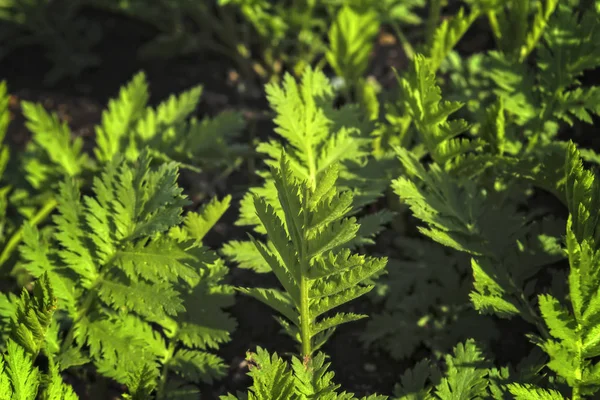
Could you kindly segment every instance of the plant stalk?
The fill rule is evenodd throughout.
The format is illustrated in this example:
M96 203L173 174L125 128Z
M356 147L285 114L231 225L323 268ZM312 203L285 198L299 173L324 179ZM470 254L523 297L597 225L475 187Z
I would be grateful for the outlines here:
M433 43L436 29L441 16L442 4L443 0L432 0L430 5L428 17L426 23L426 35L425 39L427 48L430 49Z
M308 242L302 232L302 246L299 259L301 271L300 276L300 329L302 345L302 355L303 359L307 359L311 357L312 353L311 332L312 321L310 319L309 296L310 283L307 277L309 267L308 250ZM307 209L308 204L308 189L302 199L304 209ZM304 213L304 226L308 226L308 218L307 213ZM312 184L314 188L315 183L313 178Z
M168 354L164 361L162 366L160 380L157 389L157 393L156 398L159 400L166 398L165 388L166 388L168 373L168 363L173 357L175 350L175 345L171 342L168 348Z
M415 51L409 40L401 29L399 25L395 23L391 23L390 25L401 45L406 56L410 60L414 59Z

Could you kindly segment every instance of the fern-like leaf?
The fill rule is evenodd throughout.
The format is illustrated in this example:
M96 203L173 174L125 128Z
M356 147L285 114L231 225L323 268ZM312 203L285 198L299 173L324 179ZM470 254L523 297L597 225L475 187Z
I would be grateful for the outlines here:
M248 375L253 378L253 384L249 389L248 393L238 393L236 397L231 394L219 397L223 400L295 400L312 399L335 400L358 400L354 394L345 392L337 392L340 385L333 383L334 372L329 371L330 364L325 362L326 356L322 353L318 353L314 358L301 360L296 357L292 358L291 366L275 353L271 355L262 348L258 347L255 353L247 353L247 360L250 364L250 371ZM387 396L371 395L360 398L360 400L388 400Z
M386 263L385 259L354 255L343 246L355 237L358 227L354 219L345 217L351 209L352 195L348 192L339 193L335 185L339 169L332 167L313 185L310 181L298 182L287 157L282 157L279 168L271 171L284 217L279 216L272 207L260 198L254 198L257 214L265 228L272 247L254 241L258 250L269 265L284 288L285 292L274 289L246 288L244 292L264 302L285 316L295 328L287 332L299 332L299 337L292 334L301 343L303 356L310 357L314 346L321 345L324 338L328 337L337 325L360 319L364 315L346 314L335 314L329 317L321 317L324 313L364 294L374 287L368 284L368 279L382 271Z
M274 120L276 127L275 131L288 145L274 140L260 143L256 149L267 156L266 165L277 168L284 148L291 171L297 180L307 181L313 189L333 165L339 167L340 186L349 187L354 192L352 214L356 213L365 205L380 197L387 183L387 168L369 158L372 139L368 138L373 126L362 114L359 108L351 104L338 109L333 108L334 94L333 87L322 71L307 68L299 83L289 74L285 76L281 85L269 84L266 88L267 98L276 115ZM236 224L253 226L255 233L266 234L265 228L257 214L254 198L258 195L271 207L279 218L285 220L272 174L265 172L260 172L265 179L264 185L250 189L240 204L240 217ZM261 271L269 271L269 265L262 260L256 248L245 242L229 242L223 249L225 255L245 266ZM391 213L381 213L371 217L367 231L367 224L363 235L348 243L349 248L361 243L368 243L384 224L391 220Z
M570 216L567 222L566 243L570 267L568 275L570 310L552 295L539 295L539 307L545 322L549 329L549 337L539 344L550 357L548 366L567 382L573 389L574 397L580 393L592 394L599 389L600 374L594 358L600 356L600 345L598 323L600 319L600 296L597 289L600 282L600 254L598 241L597 220L596 205L600 199L597 178L592 172L584 169L579 153L574 144L570 142L567 154L566 171L567 181L566 190Z
M186 363L186 378L194 376L210 380L223 372L222 361L209 351L229 340L236 323L222 310L232 304L233 289L221 282L227 271L222 262L200 243L228 206L228 198L223 202L214 201L198 213L183 217L183 208L188 202L177 183L178 169L176 163L164 163L153 169L148 152L142 152L135 166L117 156L94 178L91 194L82 197L79 188L72 179L60 184L58 213L54 218L54 229L43 239L34 227L26 226L22 251L25 269L35 277L47 273L60 307L72 320L72 326L55 357L68 365L76 365L83 360L72 351L85 345L99 373L122 382L145 378L139 375L138 365L163 365L162 375L177 371L175 360L193 353L193 363ZM202 304L188 310L190 304Z
M431 60L418 54L413 60L412 68L409 75L404 78L398 77L399 83L404 93L406 107L420 133L426 148L435 162L442 166L454 158L476 149L481 146L480 142L457 137L469 129L469 125L466 121L458 119L448 121L449 116L459 110L464 105L458 102L442 101L441 90L435 81L435 70Z
M361 12L348 7L343 7L337 14L336 18L328 33L330 49L326 55L327 60L338 76L342 77L347 85L352 85L362 77L368 66L369 57L372 50L374 39L379 30L379 22L376 14L373 10L369 10Z

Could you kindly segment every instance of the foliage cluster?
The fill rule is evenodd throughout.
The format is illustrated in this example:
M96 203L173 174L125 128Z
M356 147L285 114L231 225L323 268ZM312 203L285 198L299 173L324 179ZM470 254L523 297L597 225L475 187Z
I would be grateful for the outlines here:
M384 349L396 360L414 360L424 352L427 356L398 376L394 393L365 395L362 399L591 399L600 392L600 199L599 154L576 144L573 126L591 125L600 114L600 89L586 82L586 74L600 67L600 5L597 1L519 0L469 0L451 17L440 22L444 2L431 0L418 47L409 43L399 26L422 21L410 11L426 4L420 1L299 1L292 4L237 0L212 3L162 2L143 8L142 2L90 0L92 4L133 15L157 26L162 34L143 52L194 51L218 37L222 51L266 78L265 94L273 115L274 135L249 145L240 138L246 123L235 111L201 119L194 115L203 89L198 86L150 107L146 76L138 73L106 107L93 144L74 136L67 124L38 104L21 103L31 140L21 154L5 144L10 117L8 86L0 83L0 215L0 272L9 284L0 294L0 398L77 399L65 377L93 375L124 384L127 399L198 399L199 385L223 378L227 367L217 351L230 340L237 323L227 311L241 296L251 296L271 308L284 333L295 341L298 347L288 360L262 347L247 353L252 384L246 391L224 394L220 399L359 399L336 383L324 348L339 326L368 318L360 338L365 347ZM234 200L229 194L192 203L179 172L221 176L254 153L261 157L258 181L240 198L236 225L245 228L248 238L232 238L213 250L203 243ZM390 26L406 51L410 66L396 73L395 87L379 92L366 77L374 41L382 25ZM28 29L33 14L45 21L44 2L0 1L0 15ZM456 46L481 22L494 40L493 49L461 57ZM497 352L506 322L523 327L526 354ZM230 268L248 269L262 277L273 273L277 286L236 286L228 275ZM380 309L369 316L354 312L351 305L361 300ZM325 60L341 86L327 76L317 59ZM242 42L221 35L257 38L260 44ZM209 33L196 29L212 20ZM197 24L190 32L184 14ZM249 53L259 47L258 61Z

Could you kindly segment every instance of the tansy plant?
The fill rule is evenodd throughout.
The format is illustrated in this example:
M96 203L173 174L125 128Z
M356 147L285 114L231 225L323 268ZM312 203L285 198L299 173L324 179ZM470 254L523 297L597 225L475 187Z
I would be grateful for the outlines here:
M338 392L340 385L333 383L334 372L328 370L330 364L325 362L326 356L321 352L312 359L303 361L296 357L292 359L291 366L276 354L271 354L259 347L255 353L248 353L247 359L251 365L249 374L253 380L253 384L246 393L238 392L236 397L231 394L219 398L223 400L291 400L319 399L328 400L357 400L354 394L346 392ZM387 400L388 396L374 395L359 398L363 400Z
M374 202L382 195L391 178L389 166L395 163L393 159L375 160L370 153L372 140L371 134L374 128L366 116L356 104L348 104L338 108L334 106L335 96L332 84L322 71L307 68L299 81L287 73L281 85L273 83L266 86L267 99L274 112L275 132L281 140L272 138L257 145L257 152L264 154L267 166L278 166L284 148L291 173L298 181L306 181L313 187L334 164L337 168L338 188L353 192L352 200L347 213L355 215L362 211L365 206ZM257 234L266 234L265 226L256 213L254 198L258 196L271 206L281 220L284 216L272 174L267 170L258 172L265 182L260 186L252 187L243 198L240 205L240 215L236 225L251 226ZM373 239L393 217L387 209L362 215L358 218L360 227L356 235L344 245L353 248L374 243ZM243 268L251 268L258 272L269 272L269 266L249 241L231 241L224 246L223 253L236 262Z
M2 316L4 335L4 351L0 358L0 398L5 399L32 399L41 398L47 400L77 400L78 398L71 386L64 383L60 374L59 366L52 355L57 351L57 342L47 340L57 328L56 322L53 318L57 308L57 300L47 274L43 274L35 284L31 295L27 290L23 289L20 298L11 293L9 302L2 293L3 307L8 306ZM41 359L48 359L47 368L39 366Z
M596 231L599 188L596 176L583 168L580 153L573 144L555 141L545 146L554 150L544 156L545 163L501 154L508 139L502 135L505 121L501 105L488 109L489 122L480 140L456 139L457 135L466 131L465 121L447 119L461 104L441 101L440 90L435 86L432 73L427 73L427 60L415 57L415 74L402 82L407 93L412 93L410 108L415 115L425 146L430 152L431 162L427 168L417 155L404 148L396 149L406 173L392 183L393 189L410 207L415 217L423 222L420 232L437 242L470 255L473 278L473 287L469 296L473 308L481 314L492 314L501 318L522 318L538 331L528 337L548 355L546 360L527 360L531 370L551 369L555 374L553 378L543 380L523 379L504 387L513 395L523 399L544 397L562 400L565 385L571 388L573 400L598 392L597 362L598 350L596 329L597 289ZM564 222L530 206L525 209L521 206L527 200L520 182L545 188L556 195L568 208L566 251L561 250L559 238ZM549 269L553 288L546 294L540 294L540 274L548 265L561 260L566 254L570 265L566 289L563 275L558 271ZM500 165L513 166L496 175L473 170L474 160L490 162L491 171L497 171ZM534 167L528 171L523 167L529 163ZM411 80L419 85L409 85Z
M202 244L202 239L229 206L229 197L222 201L214 200L198 212L189 212L183 217L183 206L189 204L177 183L178 169L174 163L165 163L156 168L150 166L152 160L147 152L142 152L135 166L118 156L94 178L91 193L82 197L76 180L68 179L60 184L57 213L53 218L53 224L40 230L26 223L18 268L39 282L45 275L53 288L56 312L47 334L37 333L36 341L46 343L49 357L59 366L60 371L92 363L99 374L127 385L131 393L141 390L147 397L154 392L157 399L170 399L179 394L197 392L195 384L212 381L224 373L224 363L210 351L227 341L236 323L221 309L233 303L233 288L220 283L227 271L223 263ZM7 318L14 307L15 297L3 296L0 300L0 316Z
M470 296L473 307L482 314L493 314L502 318L513 318L519 316L537 328L535 333L529 333L527 337L545 353L540 356L533 353L522 360L517 371L507 368L497 371L468 368L457 370L452 374L463 374L463 382L470 381L468 386L443 388L437 386L435 396L428 395L424 398L450 399L452 392L458 393L475 392L487 398L502 399L509 393L517 399L567 399L578 400L597 394L600 388L599 366L597 358L600 354L598 327L600 297L597 290L600 285L600 253L598 249L598 209L600 202L600 187L596 174L584 168L579 152L573 143L568 143L563 171L565 179L564 190L569 215L566 224L566 246L563 251L567 255L569 268L567 276L552 270L552 288L536 291L538 271L555 257L556 240L547 235L547 223L530 221L521 227L514 225L520 218L516 213L512 222L503 223L498 220L503 209L494 210L490 203L485 205L485 195L477 195L466 182L458 183L448 176L441 180L435 179L444 173L434 167L427 173L419 167L414 157L410 160L405 151L399 150L411 178L401 178L394 182L395 189L410 205L416 217L427 225L420 230L439 243L461 250L471 255L471 265L474 281ZM418 390L417 382L424 382L430 372L426 364L421 364L403 378L403 385L424 393L431 393L431 387ZM460 200L467 205L465 214L451 207ZM511 236L517 244L508 248L503 242ZM500 237L494 233L490 223L502 229ZM415 175L422 179L421 183L414 182ZM410 398L403 395L400 399Z
M265 229L270 242L266 245L254 239L252 241L281 284L283 289L251 288L239 288L244 292L267 304L284 317L278 319L285 331L299 343L301 348L300 354L306 360L310 360L314 352L322 346L340 324L357 320L366 316L350 313L338 313L328 316L327 312L372 290L373 286L365 282L385 268L387 260L383 258L370 257L353 253L344 246L356 236L359 226L353 217L346 217L352 206L352 193L348 191L340 192L336 186L339 170L336 165L331 166L319 179L307 180L298 180L292 172L290 162L282 155L279 168L273 168L271 172L277 192L277 197L283 213L281 217L263 198L256 196L253 201L257 214Z
M10 158L10 168L6 168L9 158L8 146L2 145L0 156L0 167L4 182L0 191L0 208L13 207L30 223L36 225L42 223L57 206L56 186L66 178L79 180L87 189L91 186L94 173L99 171L116 157L124 157L131 162L137 160L143 152L151 153L155 164L176 161L179 167L198 172L206 172L214 167L220 171L213 184L238 167L239 153L246 146L230 144L230 140L240 134L244 127L244 120L238 112L223 112L211 118L194 118L202 93L202 86L196 86L177 95L172 95L154 107L149 105L150 97L149 89L145 74L140 72L121 88L118 96L110 100L100 122L96 127L96 140L92 147L93 159L86 150L87 144L84 139L73 132L67 123L61 120L57 113L47 111L41 104L25 101L19 102L31 136L23 155ZM0 254L0 267L11 259L23 235L22 225L13 228L14 221L6 221L4 232L11 235ZM10 119L8 107L9 99L6 83L0 85L0 138L4 139Z
M221 164L225 158L233 165L235 160L231 157L240 146L228 146L229 139L238 136L244 128L244 120L238 112L223 112L212 118L199 119L194 116L204 89L199 85L176 95L171 95L155 107L149 106L150 96L149 87L145 73L139 72L126 84L122 86L117 97L110 99L99 124L95 126L96 140L92 151L96 158L92 159L83 151L84 141L81 137L73 138L73 133L67 123L60 120L57 114L46 111L42 105L25 101L21 103L27 127L32 132L32 140L28 145L23 162L29 183L36 189L49 186L67 177L80 177L100 169L119 154L131 161L136 160L143 151L150 152L157 161L177 161L180 166L197 172Z

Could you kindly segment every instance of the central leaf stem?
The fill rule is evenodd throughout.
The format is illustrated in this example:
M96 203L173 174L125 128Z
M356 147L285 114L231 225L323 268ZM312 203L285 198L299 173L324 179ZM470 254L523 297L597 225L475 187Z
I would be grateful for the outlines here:
M300 330L302 345L302 354L303 358L310 357L312 353L311 338L311 331L312 321L310 320L309 297L310 282L308 278L309 260L308 238L306 236L306 229L309 223L308 218L308 212L303 212L302 243L299 256L300 266ZM304 210L307 210L310 191L306 189L302 201Z
M311 339L310 333L311 325L309 307L309 284L308 279L303 276L301 278L300 287L301 309L300 308L301 329L302 351L302 357L310 357L312 352Z

